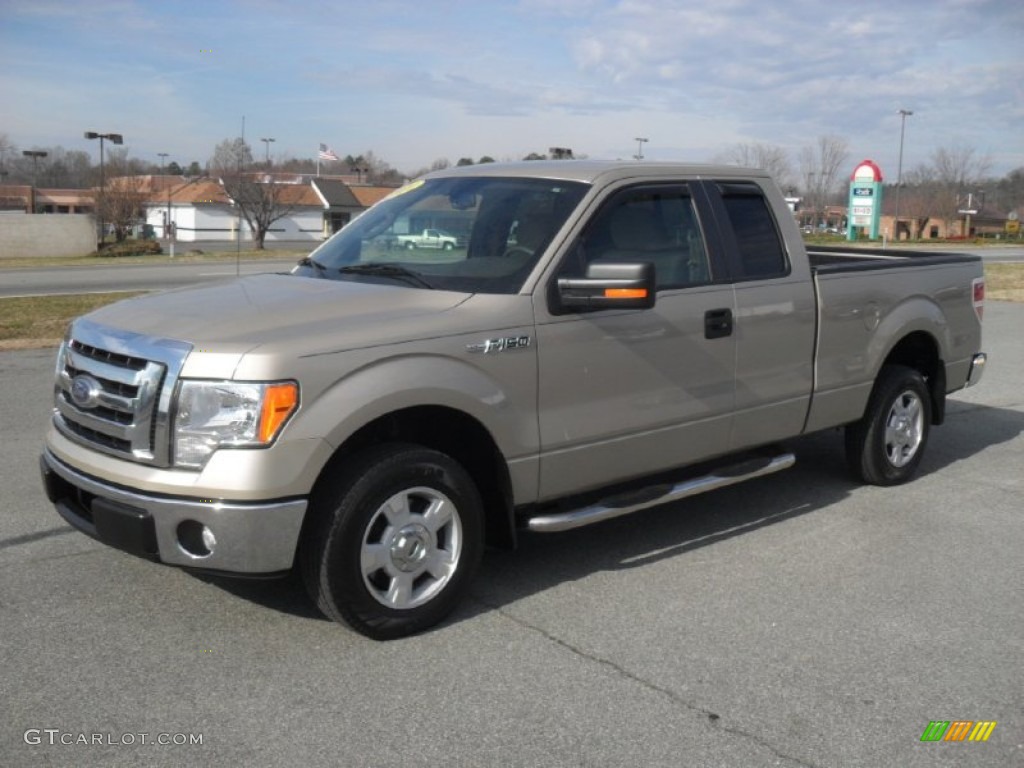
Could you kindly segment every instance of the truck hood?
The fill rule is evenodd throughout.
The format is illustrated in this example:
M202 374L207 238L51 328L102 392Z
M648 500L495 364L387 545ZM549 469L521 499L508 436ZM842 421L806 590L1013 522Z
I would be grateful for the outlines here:
M471 294L421 289L398 285L310 278L287 275L265 274L129 299L94 311L87 318L96 323L157 338L168 338L189 342L199 349L210 348L243 351L267 344L284 343L294 351L316 352L328 346L338 349L384 343L395 338L414 339L431 335L430 324L421 318L442 313L465 301Z

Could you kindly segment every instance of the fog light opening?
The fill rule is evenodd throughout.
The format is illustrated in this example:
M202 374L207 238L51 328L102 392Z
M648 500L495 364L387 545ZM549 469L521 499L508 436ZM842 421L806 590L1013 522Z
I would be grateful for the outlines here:
M184 520L177 526L177 536L179 547L187 554L193 557L200 558L210 557L216 546L216 539L211 529L205 525L193 520Z

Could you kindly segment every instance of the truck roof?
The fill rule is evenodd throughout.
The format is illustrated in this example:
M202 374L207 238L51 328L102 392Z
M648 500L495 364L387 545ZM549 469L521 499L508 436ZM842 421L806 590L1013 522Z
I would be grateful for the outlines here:
M504 176L557 179L593 183L600 178L606 181L630 178L638 176L695 177L770 178L765 170L721 164L697 164L669 162L597 160L585 159L581 160L552 160L522 161L506 163L489 163L455 167L427 174L423 178L462 177L485 177Z

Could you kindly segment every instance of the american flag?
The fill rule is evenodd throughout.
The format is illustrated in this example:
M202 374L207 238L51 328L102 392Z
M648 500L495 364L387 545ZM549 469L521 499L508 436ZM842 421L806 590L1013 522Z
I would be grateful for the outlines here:
M319 149L319 154L318 156L320 160L332 160L336 161L340 158L325 144L320 142Z

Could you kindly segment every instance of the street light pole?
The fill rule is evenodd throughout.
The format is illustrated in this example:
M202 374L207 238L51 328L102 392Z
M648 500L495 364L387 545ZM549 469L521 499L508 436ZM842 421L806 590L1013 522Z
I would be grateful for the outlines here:
M92 131L85 131L84 136L88 140L99 139L100 143L101 165L101 177L100 202L97 206L98 221L99 227L99 243L101 246L104 238L102 204L105 198L104 140L109 140L116 145L123 145L123 135L115 133L100 134Z
M168 184L168 206L164 218L164 224L163 235L164 239L167 239L169 234L170 210L170 189ZM161 159L161 175L162 177L166 176L166 159L170 154L165 152L156 153Z
M175 254L174 251L174 238L171 201L171 184L165 183L167 190L167 206L164 230L164 237L169 241L169 257L173 259ZM167 153L157 153L162 159L162 169L166 162L166 158L170 155Z
M270 161L269 160L269 147L270 143L275 142L275 138L261 138L260 140L265 143L266 150L265 157L266 162L269 170Z
M38 159L47 156L49 152L34 150L24 150L22 154L33 159L33 183L31 188L30 203L30 212L36 214L36 194L38 170Z
M649 138L637 137L634 140L638 142L638 151L634 158L639 161L644 159L643 152L643 144L648 142Z
M899 221L900 203L902 180L902 167L905 126L906 118L914 113L909 110L901 109L897 112L901 115L901 127L897 179L894 228L894 239L898 242L900 239Z

